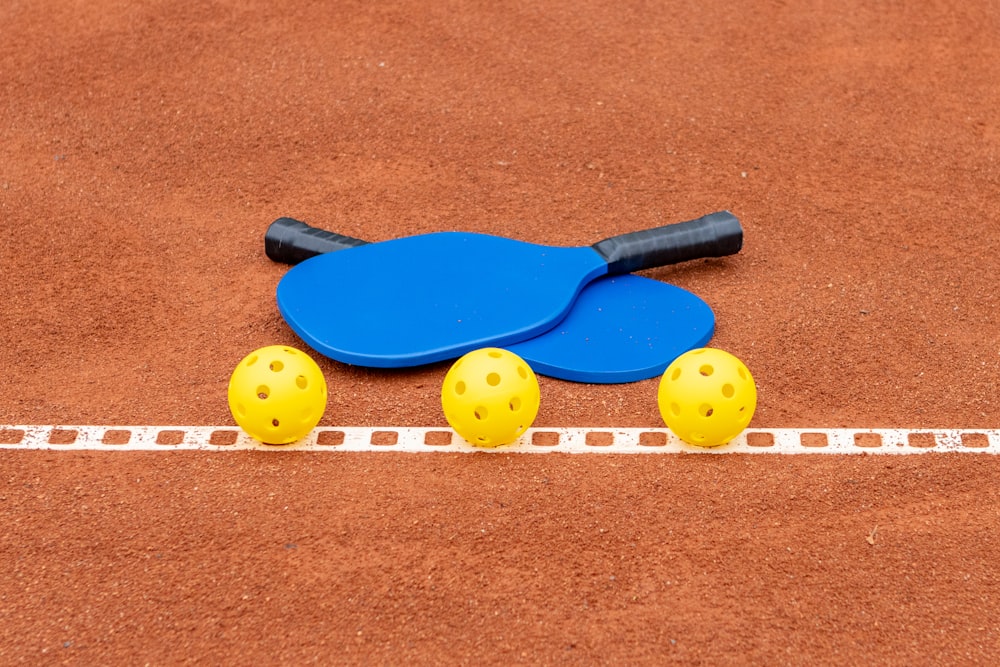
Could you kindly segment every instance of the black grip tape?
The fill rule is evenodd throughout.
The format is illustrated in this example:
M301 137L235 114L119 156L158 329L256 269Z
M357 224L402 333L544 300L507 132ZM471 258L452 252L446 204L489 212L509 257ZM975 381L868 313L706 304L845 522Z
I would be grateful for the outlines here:
M609 238L594 244L592 248L608 262L609 274L616 275L672 264L699 258L720 257L737 253L742 248L743 231L739 220L728 211L721 211L693 220L635 232Z
M327 253L368 244L362 240L337 234L313 227L303 222L290 218L284 217L276 220L270 225L265 235L265 252L272 261L290 264L297 264L319 254Z

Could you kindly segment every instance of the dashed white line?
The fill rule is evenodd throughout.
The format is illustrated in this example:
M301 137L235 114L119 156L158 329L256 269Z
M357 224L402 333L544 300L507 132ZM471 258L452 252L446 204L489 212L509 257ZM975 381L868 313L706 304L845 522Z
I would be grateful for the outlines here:
M684 443L666 429L628 428L531 428L513 444L490 449L471 446L447 427L319 427L299 442L278 446L261 444L233 426L0 425L0 449L11 450L173 451L190 450L218 451L255 450L278 452L298 451L337 452L409 452L622 454L915 454L948 452L990 454L1000 454L1000 430L963 429L749 429L728 444L706 449Z

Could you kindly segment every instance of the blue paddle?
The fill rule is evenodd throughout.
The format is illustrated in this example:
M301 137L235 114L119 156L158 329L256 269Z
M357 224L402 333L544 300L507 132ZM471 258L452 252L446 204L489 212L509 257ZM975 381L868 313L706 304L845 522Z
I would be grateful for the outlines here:
M742 244L742 229L737 219L728 212L717 212L696 220L612 237L590 246L573 247L546 246L478 233L439 232L356 246L337 252L316 255L291 268L277 285L277 305L286 322L311 348L344 363L377 367L406 367L446 360L484 346L504 346L531 338L554 327L566 316L582 288L594 279L700 257L721 256L737 252Z
M685 290L647 278L627 274L619 276L600 278L584 286L567 316L553 328L535 337L505 346L526 360L535 371L549 376L578 382L607 383L631 382L660 375L672 360L684 352L707 343L714 329L714 314L705 302ZM365 241L327 232L289 218L280 218L271 225L265 237L265 249L271 260L295 264L321 254L367 245ZM298 332L302 338L316 349L312 342L325 336L325 332Z

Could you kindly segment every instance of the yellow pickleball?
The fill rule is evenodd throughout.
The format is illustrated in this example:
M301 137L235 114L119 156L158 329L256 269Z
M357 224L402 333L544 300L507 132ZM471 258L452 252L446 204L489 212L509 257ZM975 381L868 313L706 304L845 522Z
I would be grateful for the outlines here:
M313 359L305 353L289 346L277 345L260 348L247 355L237 366L231 375L228 391L228 399L230 410L237 424L253 438L267 444L286 444L302 439L314 429L324 415L327 403L327 386L322 371Z
M746 429L756 409L757 391L753 377L743 362L730 353L714 348L701 348L687 352L676 359L668 366L661 378L658 391L659 410L667 427L682 440L692 445L711 447L727 443Z
M540 390L536 375L523 359L510 351L498 348L483 348L468 353L455 362L446 375L442 385L441 399L445 417L453 429L472 445L482 447L495 447L513 442L529 428L537 415L540 404Z

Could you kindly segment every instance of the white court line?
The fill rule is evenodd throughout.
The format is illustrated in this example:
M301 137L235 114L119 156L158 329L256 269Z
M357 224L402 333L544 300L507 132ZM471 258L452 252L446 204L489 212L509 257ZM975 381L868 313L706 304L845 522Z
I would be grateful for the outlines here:
M728 444L713 448L701 448L683 443L666 429L620 428L531 428L515 443L493 449L478 448L468 444L446 427L319 427L303 440L289 445L272 446L259 443L234 426L105 426L83 425L0 425L0 449L14 450L91 451L174 451L192 450L213 451L253 450L276 452L304 451L341 452L445 452L610 454L911 454L951 452L989 454L1000 454L1000 430L950 429L749 429Z

